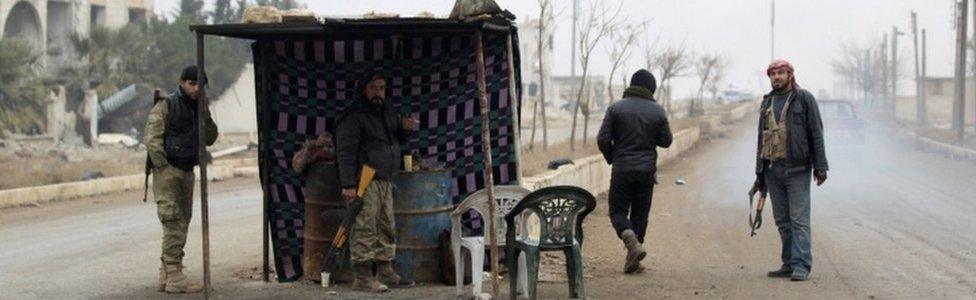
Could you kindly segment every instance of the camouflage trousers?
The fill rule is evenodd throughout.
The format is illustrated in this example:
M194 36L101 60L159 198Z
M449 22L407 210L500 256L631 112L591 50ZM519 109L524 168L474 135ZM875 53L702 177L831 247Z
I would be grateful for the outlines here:
M350 259L355 264L364 264L379 261L392 261L395 256L395 225L393 209L393 193L394 185L389 181L375 180L367 187L363 200L363 209L357 217L353 226L350 238Z
M194 173L185 171L172 166L168 166L160 168L154 168L153 173L153 190L154 198L157 204L157 214L163 229L161 260L164 265L181 264L184 256L184 247L186 243L190 220L191 220L193 203Z

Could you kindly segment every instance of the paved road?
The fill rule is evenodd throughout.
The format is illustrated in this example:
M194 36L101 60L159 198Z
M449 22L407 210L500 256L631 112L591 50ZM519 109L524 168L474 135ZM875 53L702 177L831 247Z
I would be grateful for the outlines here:
M811 281L799 283L765 278L765 272L778 267L779 240L770 210L766 210L764 227L757 237L749 238L746 224L747 214L745 193L753 180L754 127L747 125L734 130L730 138L713 140L684 160L665 168L654 202L649 242L651 273L637 278L618 275L623 261L611 259L604 264L596 264L594 273L612 275L594 279L594 294L602 298L627 297L635 292L647 298L685 298L700 295L717 298L840 299L940 298L959 299L976 299L976 197L976 163L956 161L917 151L906 143L887 137L890 133L873 130L865 148L828 144L831 168L829 181L821 188L813 188L812 221L814 268ZM612 237L588 232L596 248L612 243L609 250L590 249L591 260L601 261L601 252L622 253L621 247ZM599 210L588 231L609 230L604 213ZM689 184L685 186L673 185L675 178L684 178Z
M20 299L43 298L123 298L155 296L153 284L158 272L161 231L154 203L145 204L141 202L142 193L140 191L104 197L51 204L36 208L19 208L0 211L0 291L0 298ZM260 193L256 179L236 179L218 185L211 197L211 238L215 282L220 283L237 277L234 273L244 270L243 261L257 262L260 266L261 224L261 210ZM199 209L197 204L192 221L185 264L190 268L190 276L201 278L201 243Z
M976 295L976 225L976 163L951 160L917 150L878 131L863 149L828 145L832 169L827 185L813 191L814 268L811 282L797 283L764 277L765 271L778 266L778 240L769 210L765 215L767 222L758 237L747 237L745 192L753 180L751 159L756 140L749 125L733 127L728 137L712 140L661 170L661 182L656 191L648 243L650 272L639 276L625 276L620 273L622 248L612 235L606 215L605 197L586 223L587 293L593 298L831 298L926 298L973 299ZM135 193L0 211L0 298L164 298L154 291L160 231L155 215L155 206L137 201L142 195ZM323 289L307 284L266 284L252 278L260 264L260 192L254 179L239 179L217 184L211 199L215 294L223 298L321 297ZM383 295L389 297L452 299L453 289L439 284ZM199 217L193 219L187 262L192 277L200 278L200 252ZM563 283L542 283L540 298L565 298L566 289ZM367 297L339 287L339 297ZM685 179L689 185L673 185L675 178Z

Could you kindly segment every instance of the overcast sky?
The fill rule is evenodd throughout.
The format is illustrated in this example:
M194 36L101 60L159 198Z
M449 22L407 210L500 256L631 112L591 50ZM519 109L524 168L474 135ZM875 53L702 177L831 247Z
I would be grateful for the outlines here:
M776 57L790 60L796 68L800 85L816 93L823 89L832 94L836 80L830 69L830 61L838 57L840 43L880 44L883 34L891 32L893 25L904 31L910 31L910 10L918 12L919 29L926 28L928 37L928 68L930 76L951 76L954 57L953 0L777 0L776 5ZM682 45L697 53L715 53L726 57L731 63L724 83L759 93L769 88L763 71L770 60L770 0L623 0L623 17L633 21L650 20L647 38L653 40L660 35L659 43ZM358 15L369 11L394 12L407 17L426 10L439 16L449 14L454 0L366 0L316 1L302 1L318 15ZM557 11L563 11L557 22L555 53L556 58L570 57L572 0L554 0ZM914 93L912 79L914 68L911 35L903 35L899 41L899 57L903 59L901 73L905 75L900 83L900 94ZM537 0L496 0L503 8L513 12L520 20L538 16ZM597 74L608 74L610 67L606 47L600 47L590 69ZM691 94L697 87L692 77L677 80L675 91L678 96ZM170 15L178 6L179 0L155 0L156 13ZM643 57L637 49L626 65L626 74L642 67ZM567 59L556 59L555 75L568 75L571 69ZM593 1L615 6L620 0L580 0L583 10Z

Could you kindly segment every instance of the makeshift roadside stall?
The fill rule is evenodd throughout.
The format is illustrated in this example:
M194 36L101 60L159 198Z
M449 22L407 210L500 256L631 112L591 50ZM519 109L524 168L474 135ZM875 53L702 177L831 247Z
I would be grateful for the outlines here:
M302 260L305 205L304 180L292 168L292 157L304 142L326 132L333 132L336 117L360 95L362 89L355 84L369 74L378 73L387 78L388 99L401 115L420 118L420 130L410 134L408 143L402 145L403 152L443 165L446 182L438 182L449 205L408 208L396 197L395 212L397 219L437 213L446 220L451 208L469 194L494 184L518 184L518 113L520 84L516 30L511 19L497 15L483 15L474 19L398 18L354 19L327 19L311 22L190 26L198 37L198 47L203 47L203 35L210 35L253 40L252 49L255 68L260 179L264 193L265 252L269 237L278 281L293 281L318 270L303 270ZM401 245L432 229L425 227L398 239L398 262L402 255L416 255L430 245ZM268 262L265 254L265 277L267 281ZM423 176L418 173L407 173L405 177ZM410 226L397 226L402 230L410 230ZM451 224L445 221L445 231Z

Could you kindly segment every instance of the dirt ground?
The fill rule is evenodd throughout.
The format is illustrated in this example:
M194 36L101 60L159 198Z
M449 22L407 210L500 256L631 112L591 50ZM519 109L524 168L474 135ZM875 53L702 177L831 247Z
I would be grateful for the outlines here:
M105 177L139 174L143 172L146 156L145 148L141 145L131 148L120 145L100 145L97 150L89 147L65 145L56 145L51 142L38 141L34 142L11 143L0 148L0 173L6 176L0 176L0 190L77 181L89 172L99 172ZM235 146L246 145L250 139L247 135L225 134L220 137L217 142L209 151L213 152ZM257 153L252 149L249 153L243 153L225 157L220 159L253 156Z

